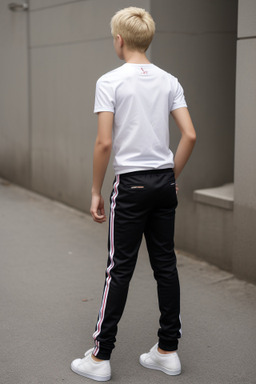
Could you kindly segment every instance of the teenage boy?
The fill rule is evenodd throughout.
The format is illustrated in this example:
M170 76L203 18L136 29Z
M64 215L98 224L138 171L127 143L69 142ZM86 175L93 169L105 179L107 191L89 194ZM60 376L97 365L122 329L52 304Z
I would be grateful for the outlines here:
M114 40L114 48L119 58L126 61L124 65L104 75L97 81L94 112L98 114L98 132L94 149L91 215L97 223L105 222L104 202L101 190L113 143L115 177L110 202L108 253L108 260L105 285L94 336L95 347L85 353L85 357L72 362L71 367L74 372L97 381L108 381L111 377L110 357L116 340L117 326L124 309L130 280L134 270L141 241L144 233L151 264L157 284L160 313L160 328L158 332L158 342L149 352L140 356L140 362L144 367L163 371L169 375L178 375L181 371L181 365L177 352L178 340L181 336L180 305L180 292L173 238L175 210L177 205L176 180L190 156L195 143L196 135L185 101L182 87L176 78L149 62L145 53L151 42L155 31L155 25L153 19L144 9L129 7L116 13L111 21L111 30ZM170 112L181 132L181 138L174 158L173 154L169 148L169 118Z

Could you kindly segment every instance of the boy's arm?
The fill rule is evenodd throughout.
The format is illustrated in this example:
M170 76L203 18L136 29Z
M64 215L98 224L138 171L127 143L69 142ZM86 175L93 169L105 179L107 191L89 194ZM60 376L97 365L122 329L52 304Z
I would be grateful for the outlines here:
M171 112L172 115L181 133L181 137L174 159L174 165L175 163L174 170L176 180L181 173L191 154L196 141L196 133L189 113L187 107L183 107L175 110Z
M90 212L94 220L99 223L102 223L106 221L106 217L104 209L104 201L101 194L101 190L104 179L105 174L108 164L111 152L112 146L112 136L113 116L113 112L99 112L98 115L98 131L94 149L93 164L93 175L92 196Z

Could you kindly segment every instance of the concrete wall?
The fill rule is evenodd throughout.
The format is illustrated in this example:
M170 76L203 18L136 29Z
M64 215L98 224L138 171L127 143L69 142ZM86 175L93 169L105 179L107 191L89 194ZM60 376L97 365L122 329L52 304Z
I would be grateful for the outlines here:
M92 173L92 158L97 126L97 120L93 112L95 86L97 78L106 72L122 64L115 55L109 25L112 16L118 9L134 4L130 0L109 0L105 3L100 0L93 0L68 2L57 0L31 0L30 5L30 39L31 85L32 101L31 106L32 120L32 161L31 186L34 190L88 212L90 206ZM103 192L106 196L107 201L113 178L113 170L109 167ZM137 5L149 9L149 0L139 0Z
M28 187L30 175L30 139L29 116L29 100L28 83L29 79L28 66L27 43L27 36L28 14L25 12L11 12L8 8L9 0L2 0L0 3L0 99L0 173L2 177L9 179L21 185Z
M256 238L255 234L256 228L256 174L255 170L256 158L255 144L256 142L256 122L255 117L256 93L256 2L252 0L241 0L239 4L238 27L237 58L236 104L235 159L235 194L234 217L235 228L234 245L234 257L233 268L235 273L239 276L256 281Z
M254 254L255 249L256 207L255 150L255 120L254 116L256 89L255 55L256 41L255 18L256 6L254 0L244 0L239 3L237 59L237 84L235 93L237 17L237 0L137 0L136 5L150 11L156 22L157 30L149 55L151 61L177 76L185 89L185 93L198 136L198 140L192 158L178 181L180 206L177 212L176 247L192 253L250 280L256 280ZM8 10L8 0L2 0L0 6L0 45L1 49L0 74L1 87L0 98L0 175L10 180L84 211L89 211L92 173L92 157L98 119L93 114L95 85L97 78L107 71L122 64L114 53L109 25L110 18L117 10L135 4L129 0L29 0L30 11L13 13ZM235 115L236 119L235 167L235 194L234 211L203 204L192 199L194 189L213 188L233 181L234 169L234 139ZM103 192L107 203L114 172L109 166ZM179 132L171 122L171 147L175 151L179 138Z
M79 1L49 0L30 0L28 13L13 13L7 10L7 0L2 13L12 18L2 28L1 38L6 50L10 50L9 37L17 30L20 36L20 23L28 21L28 36L24 35L23 49L15 46L16 58L7 55L5 67L0 75L4 82L2 97L12 90L9 99L5 98L4 121L1 116L2 150L1 175L31 188L36 191L80 209L89 211L93 146L96 133L96 117L92 114L96 79L103 73L121 64L114 53L109 26L110 17L119 9L135 3L127 0L93 0ZM178 243L185 248L191 247L194 237L191 232L192 192L195 188L213 186L233 180L233 133L234 71L234 21L236 12L235 1L215 1L195 0L168 1L164 0L137 0L136 5L151 11L157 25L157 32L148 58L180 78L185 90L199 136L196 152L180 180L182 205L179 216L182 220L182 233L187 233L186 238L179 236L181 224L178 218L177 235ZM12 104L16 113L19 103L25 116L22 130L19 123L14 123L8 111ZM108 195L114 173L110 166L104 189ZM21 76L18 70L11 71L7 65L11 62L20 66L25 74ZM174 149L178 139L178 132L172 129L171 144ZM22 103L14 98L22 92ZM12 80L13 72L20 78Z
M113 14L119 9L133 4L132 0L78 0L69 1L61 0L29 0L29 12L13 12L8 9L9 0L2 0L0 6L0 44L1 48L0 75L1 88L0 97L0 176L50 197L85 211L89 211L91 195L92 163L93 148L97 130L97 119L93 113L94 97L96 80L104 73L122 64L114 52L109 22ZM111 188L113 177L113 168L109 167L103 192L107 198ZM137 6L150 10L150 0L137 0Z
M179 195L180 204L177 211L176 230L176 246L183 249L207 258L208 254L200 246L201 225L202 214L197 211L197 205L193 200L193 189L215 187L233 181L234 163L234 127L235 105L235 78L236 44L237 2L232 0L217 0L213 1L197 0L190 1L184 0L154 0L152 4L151 10L157 26L157 31L152 48L152 60L178 77L184 88L188 104L197 133L197 143L191 159L183 172L178 182L180 188ZM171 147L175 149L179 138L179 132L175 126L171 123ZM208 213L203 222L207 223Z

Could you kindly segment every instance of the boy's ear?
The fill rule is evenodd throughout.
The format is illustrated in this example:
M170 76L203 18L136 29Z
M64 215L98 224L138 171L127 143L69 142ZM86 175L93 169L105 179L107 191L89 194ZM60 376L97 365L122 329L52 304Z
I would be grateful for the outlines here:
M118 34L116 37L117 37L118 43L121 48L123 47L124 43L124 41L121 35Z

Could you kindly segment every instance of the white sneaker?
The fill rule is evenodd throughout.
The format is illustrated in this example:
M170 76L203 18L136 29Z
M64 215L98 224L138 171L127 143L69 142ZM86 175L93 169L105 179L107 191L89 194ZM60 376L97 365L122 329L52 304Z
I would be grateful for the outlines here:
M169 354L160 354L158 351L158 344L157 344L153 347L152 347L149 353L145 353L140 356L140 364L145 367L148 368L152 369L159 370L169 375L177 375L181 373L181 365L179 357L177 353L178 352L174 352Z
M76 359L71 363L71 367L72 371L78 374L91 379L98 381L107 381L111 379L111 369L110 362L109 360L105 360L100 362L98 362L92 359L92 352L94 348L92 348L85 353L84 358L80 359Z

